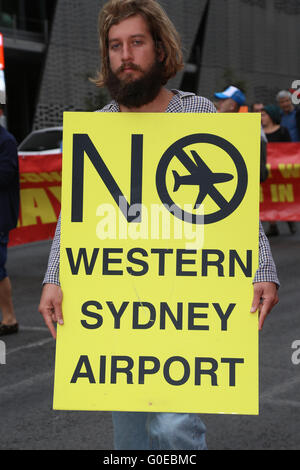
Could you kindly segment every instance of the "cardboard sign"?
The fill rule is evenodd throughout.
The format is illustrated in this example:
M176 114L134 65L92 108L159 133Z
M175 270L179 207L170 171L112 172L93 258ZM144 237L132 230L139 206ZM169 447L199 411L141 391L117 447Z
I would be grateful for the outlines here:
M258 414L258 334L257 315L250 314L253 291L252 283L258 264L260 125L257 115L116 113L65 113L63 143L62 222L60 278L64 296L63 309L65 324L58 328L55 375L54 409Z

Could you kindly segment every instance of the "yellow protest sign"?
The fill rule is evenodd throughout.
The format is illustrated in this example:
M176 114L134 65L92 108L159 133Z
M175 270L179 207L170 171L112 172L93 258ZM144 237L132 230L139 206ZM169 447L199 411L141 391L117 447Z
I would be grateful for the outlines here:
M258 414L258 336L257 315L250 314L253 291L252 283L258 264L260 124L257 115L239 114L64 113L61 256L60 277L64 296L63 309L65 324L58 328L55 375L54 409Z

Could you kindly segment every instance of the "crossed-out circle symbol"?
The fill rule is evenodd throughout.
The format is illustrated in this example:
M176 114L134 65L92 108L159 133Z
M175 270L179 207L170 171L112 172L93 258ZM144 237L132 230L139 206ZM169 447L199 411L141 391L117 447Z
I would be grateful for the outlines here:
M170 146L163 155L158 165L156 175L156 183L158 194L163 204L167 205L167 207L172 207L172 212L174 216L194 224L210 224L221 220L233 213L240 204L244 197L247 189L248 179L247 167L241 154L231 143L222 137L211 134L199 134L201 133L187 136L180 139ZM224 150L230 157L234 163L237 171L237 186L234 194L229 203L218 190L212 185L209 194L220 209L215 212L200 217L195 214L186 212L175 204L167 189L166 176L168 168L173 158L177 158L190 173L194 172L195 165L184 149L187 145L200 144L198 143L212 144Z

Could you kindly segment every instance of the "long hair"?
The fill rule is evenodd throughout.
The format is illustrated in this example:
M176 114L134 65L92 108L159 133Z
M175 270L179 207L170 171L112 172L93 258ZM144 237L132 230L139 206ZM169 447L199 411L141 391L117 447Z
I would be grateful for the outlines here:
M148 25L157 49L158 50L164 49L164 60L163 85L179 71L183 68L183 59L180 38L173 24L168 17L166 13L156 0L110 0L104 6L99 15L99 34L101 61L101 69L94 82L99 88L105 86L108 76L109 69L108 40L108 34L111 26L117 24L123 20L137 14L142 15Z

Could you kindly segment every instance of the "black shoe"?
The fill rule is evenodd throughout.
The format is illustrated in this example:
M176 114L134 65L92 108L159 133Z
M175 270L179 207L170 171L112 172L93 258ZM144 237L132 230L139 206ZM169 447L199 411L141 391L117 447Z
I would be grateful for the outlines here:
M19 328L18 323L17 323L10 325L5 324L1 323L0 324L0 336L8 335L10 334L17 333Z
M291 234L295 234L297 231L297 227L295 223L296 222L287 222L290 230Z

